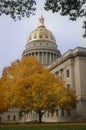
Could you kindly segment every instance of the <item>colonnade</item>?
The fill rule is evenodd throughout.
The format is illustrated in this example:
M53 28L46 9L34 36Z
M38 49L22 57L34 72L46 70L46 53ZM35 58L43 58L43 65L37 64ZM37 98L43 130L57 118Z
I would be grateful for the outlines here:
M36 56L36 57L42 65L47 66L57 59L59 57L57 53L53 52L51 52L47 51L49 52L41 51L37 52L39 51L35 52L28 52L23 55L26 56Z

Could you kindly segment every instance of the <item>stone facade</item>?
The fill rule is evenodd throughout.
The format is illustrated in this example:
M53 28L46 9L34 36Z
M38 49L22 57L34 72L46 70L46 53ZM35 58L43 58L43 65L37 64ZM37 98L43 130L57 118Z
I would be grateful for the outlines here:
M57 75L63 76L61 77L64 79L65 83L66 86L74 89L76 92L78 102L75 115L76 121L86 121L86 68L85 70L86 64L86 48L77 47L77 48L73 49L75 50L70 50L64 54L56 61L50 66L49 67L51 72Z
M7 109L9 110L6 112L4 112L0 113L0 123L19 123L19 109L18 109L14 107L14 108Z

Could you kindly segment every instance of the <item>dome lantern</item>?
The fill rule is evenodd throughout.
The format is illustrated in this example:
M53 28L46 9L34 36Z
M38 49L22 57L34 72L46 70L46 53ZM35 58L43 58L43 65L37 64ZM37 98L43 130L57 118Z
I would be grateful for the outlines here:
M39 22L38 27L45 27L44 23L44 19L42 15L41 16L39 19Z

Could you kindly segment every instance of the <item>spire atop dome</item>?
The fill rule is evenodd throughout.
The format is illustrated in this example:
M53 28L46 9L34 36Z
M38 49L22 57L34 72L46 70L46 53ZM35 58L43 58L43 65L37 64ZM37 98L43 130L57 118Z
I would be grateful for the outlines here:
M39 19L39 22L38 27L42 27L40 26L45 27L44 20L43 16L41 15Z

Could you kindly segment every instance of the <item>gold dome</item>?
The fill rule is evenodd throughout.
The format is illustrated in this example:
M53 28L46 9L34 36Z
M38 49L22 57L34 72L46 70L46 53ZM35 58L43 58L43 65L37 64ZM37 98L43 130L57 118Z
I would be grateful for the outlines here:
M44 19L41 14L41 17L39 19L39 23L37 29L36 29L33 31L31 33L27 41L27 43L31 43L32 41L36 41L39 40L37 41L41 40L46 41L50 41L56 43L56 41L52 33L52 32L47 29L46 28L44 23Z

